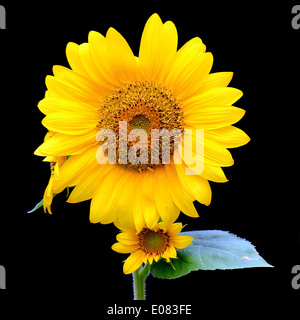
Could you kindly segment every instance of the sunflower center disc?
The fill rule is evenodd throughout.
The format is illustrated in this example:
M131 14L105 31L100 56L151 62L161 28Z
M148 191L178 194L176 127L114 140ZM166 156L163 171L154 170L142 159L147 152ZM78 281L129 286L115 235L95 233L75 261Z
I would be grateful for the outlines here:
M138 115L135 115L129 123L131 128L134 129L142 129L146 131L148 134L150 127L150 122L147 117L142 114Z
M161 230L160 230L156 232L152 230L145 228L138 234L139 240L139 244L142 250L147 253L152 254L161 254L167 249L169 242L169 236Z
M98 129L111 129L115 133L116 141L116 162L126 168L133 169L141 172L146 169L151 169L164 164L163 158L164 152L171 156L174 154L174 145L177 140L178 133L182 134L184 129L183 124L183 114L180 102L174 98L171 92L165 88L154 82L144 82L136 81L111 92L105 99L101 105L99 111ZM144 152L143 160L134 163L129 159L126 161L120 161L119 152L120 145L125 146L119 143L123 141L120 137L120 133L124 128L120 128L120 123L126 125L127 137L133 129L143 129L147 135L143 143L140 143L136 151L137 157ZM151 146L151 137L153 130L159 133L157 146ZM137 142L141 142L142 138L139 137L134 141L127 140L127 154L129 154L130 150ZM152 161L151 147L157 151L157 155L158 161ZM167 134L169 140L168 149L167 151L162 142ZM178 130L172 134L173 128Z

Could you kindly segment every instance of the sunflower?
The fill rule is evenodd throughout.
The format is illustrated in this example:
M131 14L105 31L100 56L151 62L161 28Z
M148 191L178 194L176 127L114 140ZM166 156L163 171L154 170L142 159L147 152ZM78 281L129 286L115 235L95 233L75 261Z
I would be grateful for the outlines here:
M123 266L123 270L125 274L129 274L137 270L143 263L146 264L148 260L150 266L153 262L153 260L157 262L161 258L165 259L169 264L171 258L176 259L177 257L177 252L175 248L182 249L191 244L193 238L189 236L178 236L182 229L182 223L178 223L168 224L164 222L160 222L151 229L145 225L141 231L137 232L135 226L131 224L131 228L127 225L124 232L119 233L116 238L119 241L112 246L113 250L119 253L132 253L126 260Z
M134 55L126 41L115 29L110 28L104 36L94 30L89 33L88 42L80 45L70 42L65 50L71 69L61 66L53 66L54 75L46 77L47 92L44 99L39 102L38 107L46 116L41 123L52 133L52 138L45 141L34 153L39 156L62 157L68 156L68 160L61 165L59 179L54 179L51 189L53 193L58 193L68 186L75 186L67 201L73 203L91 199L90 222L111 223L117 221L125 221L132 215L137 232L141 232L145 225L152 230L160 219L168 224L174 222L181 211L190 217L199 217L193 203L195 200L208 206L211 201L211 189L208 181L226 182L227 180L221 167L231 166L233 162L232 156L227 149L244 145L249 141L248 136L241 130L232 125L242 118L246 111L231 105L242 96L242 92L236 88L227 87L232 77L232 72L210 73L214 57L209 53L200 38L193 38L177 50L177 31L175 25L169 21L163 23L157 14L153 14L147 22L142 35L138 58ZM155 161L148 161L153 149L149 145L151 131L170 132L176 131L183 136L187 132L194 137L198 128L204 131L201 151L197 150L197 144L189 139L183 141L172 135L168 149L164 148L164 140L163 133L158 140ZM113 165L107 155L107 137L101 140L97 134L102 130L108 130L115 136L116 152L123 155L128 153L128 158L116 157ZM147 133L147 139L141 139L135 144L129 139L124 142L122 131L129 134L135 130L142 130ZM201 170L196 169L188 154L194 155L194 159L202 164ZM170 155L170 162L163 162L165 153ZM175 159L179 153L183 161L177 164ZM187 169L193 170L194 174L186 174ZM129 161L129 154L133 155L133 160ZM184 147L184 152L180 152L180 146Z

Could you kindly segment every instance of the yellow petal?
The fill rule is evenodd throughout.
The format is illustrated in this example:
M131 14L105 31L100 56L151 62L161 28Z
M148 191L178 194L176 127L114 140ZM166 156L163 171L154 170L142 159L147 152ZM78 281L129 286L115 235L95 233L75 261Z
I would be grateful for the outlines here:
M155 185L154 184L154 173L149 171L143 173L142 191L141 194L142 208L145 221L146 225L149 229L152 229L156 225L159 218L159 213L158 213L153 193Z
M171 89L174 93L175 97L180 100L185 99L198 92L201 85L208 75L211 69L213 62L213 57L211 53L205 53L199 52L199 48L192 48L192 50L190 46L185 46L178 51L174 60L172 64L171 68L165 83L167 87Z
M192 162L187 162L183 163L184 167L184 174L187 175L196 176L200 176L205 179L208 180L216 182L225 182L229 181L227 180L223 171L220 166L211 165L206 163L202 163L203 160L200 158L199 162L195 164L193 164L194 158ZM195 198L196 200L196 195L191 191L193 190L188 188ZM183 186L187 186L187 184L183 182ZM197 158L200 155L196 155L196 160ZM210 199L206 199L209 200L208 203L209 205ZM180 165L176 165L177 168ZM188 167L188 171L187 173L187 169Z
M136 188L134 200L133 205L133 214L134 222L137 233L138 233L144 228L145 224L145 220L143 212L142 192L141 188ZM139 182L141 179L140 177Z
M53 185L53 192L58 193L68 186L75 185L78 181L78 177L81 172L85 172L87 168L93 169L99 166L95 158L95 154L98 147L94 147L79 155L73 155L61 165L60 170L60 175L59 179L54 180Z
M227 148L233 148L238 147L244 145L250 141L249 137L245 132L238 128L233 126L228 126L226 127L225 127L213 130L206 131L205 134L208 139L213 140L226 147Z
M106 90L93 80L90 76L86 77L71 70L63 66L58 65L54 65L53 70L54 78L61 81L61 83L69 84L69 87L65 88L65 93L66 95L73 93L67 90L74 89L73 95L73 99L80 98L81 96L81 101L85 99L91 103L95 103L103 100L109 91ZM55 95L55 92L52 92L52 95ZM64 94L62 91L60 95ZM47 83L47 77L46 79L46 85Z
M218 107L213 106L208 108L202 108L197 111L197 113L191 114L184 114L184 120L185 124L194 128L211 130L216 129L230 125L239 121L245 114L245 110L236 107L230 106L216 106Z
M223 183L228 181L221 167L218 167L205 164L202 172L201 173L201 177L207 180L209 180L215 182Z
M49 214L52 214L51 207L52 202L53 198L53 187L52 189L53 183L53 176L51 176L49 180L48 184L44 192L43 201L43 208L45 213L48 211Z
M135 271L142 265L143 261L144 258L146 254L143 251L139 250L130 255L126 260L123 266L123 271L125 274L129 274L134 272Z
M173 22L169 21L168 21L163 24L163 40L161 44L161 52L164 56L162 62L165 61L164 62L156 77L157 84L158 83L164 83L164 81L169 73L171 64L171 62L177 51L178 40L178 36L177 32L176 27Z
M112 28L109 29L106 35L107 48L107 52L109 60L111 64L111 69L122 82L126 83L131 82L137 80L137 65L136 60L132 52L130 47L127 42L122 36L122 35Z
M179 159L183 159L186 163L183 163L184 167L184 174L187 175L187 166L189 170L188 175L196 175L196 176L200 175L204 179L216 182L226 182L228 181L223 171L220 166L212 165L208 164L206 160L206 163L204 157L204 165L203 162L203 156L200 152L195 153L194 158L187 157L187 155L182 156L182 148L180 144L179 147L175 152L175 158ZM180 165L176 164L175 168L180 168ZM210 199L210 195L207 201L209 205ZM196 200L196 194L192 193ZM187 186L184 182L182 186ZM197 160L197 163L193 163ZM191 194L191 188L189 192ZM179 178L180 176L178 172ZM189 190L189 188L186 189ZM181 162L176 162L179 163Z
M172 238L171 243L173 246L179 249L181 249L185 248L191 244L193 240L193 237L189 236L177 236Z
M141 199L136 195L136 187L139 183L139 173L132 170L124 170L122 167L111 164L107 164L104 166L110 166L111 170L109 174L105 175L96 188L95 193L92 200L90 212L90 222L95 223L100 222L104 224L114 222L120 219L123 225L126 220L122 219L124 215L133 215L133 219L135 219L135 211L138 213L137 218L142 217L143 219L143 214L141 210L136 211L134 205L137 205L140 210L141 204L136 202ZM144 228L145 220L143 224L140 228Z
M171 224L167 226L167 233L171 236L175 236L181 232L182 228L182 223L173 223L175 224Z
M185 43L178 51L180 54L181 55L195 54L199 54L207 52L206 51L206 47L202 41L199 37L194 37ZM178 57L178 56L174 58L177 59Z
M60 112L72 112L81 114L85 114L88 112L94 114L92 115L97 115L98 113L98 109L94 107L90 104L70 99L66 99L55 97L45 97L45 98L41 100L38 104L38 108L39 108L41 112L48 115L49 114Z
M139 239L136 233L122 232L118 234L117 237L116 237L119 242L123 244L128 245L138 244L139 240Z
M177 33L175 25L171 22L167 22L163 24L160 18L157 14L153 14L148 20L146 24L142 35L139 53L139 66L143 75L145 80L161 82L162 77L169 62L175 55L177 48Z
M166 250L161 256L162 258L167 259L165 260L169 263L170 262L170 258L176 259L177 258L177 254L176 250L173 245L170 245Z
M90 166L80 170L76 179L76 186L72 191L67 201L69 203L75 203L84 201L88 200L92 198L99 184L99 181L102 181L105 176L108 175L113 168L111 165L99 165L98 163L94 163L94 164Z
M221 144L207 138L206 133L208 131L200 132L200 136L196 135L196 130L192 130L185 130L184 134L183 145L180 142L179 146L178 151L182 158L189 167L192 167L197 164L199 168L199 170L203 169L203 164L206 164L216 166L231 166L234 162L230 152Z
M176 250L173 245L170 245L167 249L165 253L165 255L169 258L177 258L177 254Z
M78 49L80 58L83 66L88 74L88 79L92 80L93 82L97 84L98 91L104 96L110 93L111 89L112 89L109 83L99 74L98 69L96 65L92 56L90 44L88 43L84 43L80 45Z
M126 186L119 195L118 202L120 212L122 213L117 219L114 223L120 230L131 232L137 232L134 220L134 213L133 206L136 199L136 194L137 186L140 182L140 173L132 170L124 170L119 173L125 172L126 176ZM143 214L140 215L143 216Z
M73 112L64 112L52 113L47 116L43 119L42 123L48 130L52 130L56 132L63 133L71 135L79 135L88 133L92 131L96 133L97 117L92 113L87 110L85 114L77 114Z
M33 154L45 156L49 155L56 156L60 156L73 155L81 153L94 146L98 143L95 138L97 133L95 129L94 133L92 132L86 134L78 135L68 135L60 133L55 134L52 138L46 141L41 145L40 145Z
M183 106L185 114L194 114L210 108L212 113L214 110L214 108L222 106L229 106L241 98L243 94L241 90L235 88L229 87L220 87L218 88L213 88L209 90L203 92L197 95L195 95L185 100Z
M181 182L193 195L197 201L203 204L208 205L211 203L212 192L208 181L202 177L197 175L187 175L186 172L186 165L184 164L176 164L175 167L179 178Z
M216 166L220 166L224 167L225 166L229 166L233 165L234 162L231 153L223 146L217 142L211 140L207 138L206 138L204 142L204 163L205 163Z
M153 257L155 262L158 262L159 258L160 260L160 255L156 255Z
M59 75L61 76L46 76L46 85L48 89L52 94L52 96L56 96L69 99L74 99L85 102L91 104L96 107L100 103L103 101L103 96L95 85L87 79L72 71L65 68L64 72Z
M152 264L154 259L153 255L148 255L147 257L147 261L148 259L150 266Z
M222 87L227 87L231 80L233 76L233 72L218 72L216 73L212 73L208 75L201 85L201 87L198 92L199 93L215 88Z
M69 64L73 71L74 71L86 77L87 78L89 78L89 75L84 67L80 58L79 51L79 45L75 43L71 42L70 41L67 45L66 50L66 54Z
M172 198L171 194L168 190L166 183L165 172L162 168L157 168L155 171L155 180L154 197L157 208L158 211L160 216L164 222L171 223L175 221L178 217L180 212L180 210L175 204Z
M193 217L197 217L199 216L193 204L194 199L187 193L184 189L180 188L181 184L174 167L174 165L165 165L164 168L165 170L165 174L167 181L166 185L171 195L174 202L179 209L184 213L189 216Z
M133 245L128 245L121 243L116 243L110 248L115 251L119 253L131 253L137 250L139 246L135 244Z
M153 229L153 231L158 232L161 230L163 230L163 232L167 232L168 225L169 226L173 224L165 221L162 221L158 223Z
M108 164L104 166L114 166L110 173L104 177L101 181L99 181L92 199L90 211L90 221L93 223L97 223L99 222L105 224L109 223L114 222L121 213L119 209L118 196L124 191L126 184L126 174L120 175L119 168L115 168L117 166Z
M107 44L107 40L104 36L97 32L91 31L88 37L90 48L90 52L95 64L99 79L102 83L106 83L106 86L112 90L118 87L122 86L122 82L114 72L112 72L112 67L110 62L109 64L109 60Z
M126 211L122 216L118 217L114 223L116 227L125 232L136 232L136 230L133 217L133 210L131 205L131 210ZM123 209L124 211L124 208Z

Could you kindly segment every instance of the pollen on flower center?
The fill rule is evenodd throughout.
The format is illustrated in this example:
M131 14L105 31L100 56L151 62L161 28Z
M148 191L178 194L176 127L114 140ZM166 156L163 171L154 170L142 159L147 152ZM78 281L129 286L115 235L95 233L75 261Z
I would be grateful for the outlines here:
M140 247L145 253L150 254L158 254L156 255L162 254L166 250L169 245L170 238L168 234L162 231L164 230L154 231L148 228L144 228L138 235L139 239L139 245Z
M178 129L182 134L184 129L183 124L183 113L180 102L174 98L171 91L154 82L147 82L136 81L111 92L105 99L101 105L99 111L98 129L110 129L114 131L116 137L117 159L117 163L131 169L142 171L146 169L152 169L156 166L162 166L163 153L162 142L163 133L159 137L159 163L151 164L151 129L158 129L160 134L164 128L166 132L172 132L173 129ZM139 163L133 164L129 161L120 163L118 162L120 130L119 125L120 122L127 124L127 135L134 129L142 129L147 133L148 143L145 148L148 153L148 159L147 164L143 163ZM168 151L171 156L174 152L174 136L170 136L170 148ZM127 141L127 151L139 140L135 141Z

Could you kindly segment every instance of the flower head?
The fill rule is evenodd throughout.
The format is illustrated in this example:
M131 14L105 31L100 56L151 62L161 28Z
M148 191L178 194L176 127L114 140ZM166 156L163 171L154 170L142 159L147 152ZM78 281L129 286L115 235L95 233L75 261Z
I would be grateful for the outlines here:
M189 236L178 236L182 229L182 224L180 223L167 224L163 222L159 222L154 228L150 229L145 226L139 233L134 229L127 229L116 236L118 241L112 247L113 250L120 253L132 253L126 260L123 267L123 270L125 274L131 273L138 269L143 263L146 264L148 260L150 266L153 262L153 260L157 262L161 258L165 259L169 263L171 258L177 258L177 253L175 248L182 249L191 244L193 238Z
M160 219L167 223L173 223L181 212L192 217L198 217L193 200L209 206L211 199L211 189L208 181L221 182L227 181L222 168L233 164L232 156L227 149L240 146L248 142L249 138L244 132L232 125L243 117L245 111L231 105L243 95L239 89L227 87L232 77L232 72L210 73L214 57L209 53L200 38L193 38L177 50L177 29L171 21L163 23L158 15L154 14L148 19L143 32L138 57L134 55L125 39L111 27L104 36L94 30L89 33L88 42L80 45L68 43L66 52L70 67L53 66L53 75L46 78L47 93L37 107L46 115L42 123L52 134L52 138L45 141L36 151L37 155L57 158L68 156L68 160L61 165L59 179L53 179L49 193L58 193L68 186L75 186L67 201L73 203L91 199L90 222L109 223L132 216L138 234L145 227L152 230ZM181 136L193 138L199 129L205 132L197 143L192 139L176 139ZM116 157L107 157L108 146L116 144ZM109 137L103 137L98 133L106 129L113 138L109 145ZM131 138L135 130L146 133L135 140ZM175 163L178 156L182 158L182 163ZM157 139L153 138L152 132L159 133ZM168 145L165 139L172 132ZM155 147L150 146L154 139L157 143ZM170 161L164 161L169 155ZM186 174L188 168L192 174Z

